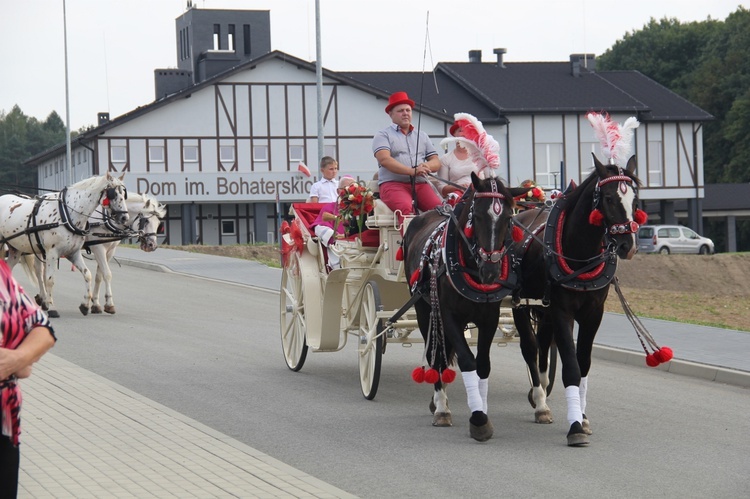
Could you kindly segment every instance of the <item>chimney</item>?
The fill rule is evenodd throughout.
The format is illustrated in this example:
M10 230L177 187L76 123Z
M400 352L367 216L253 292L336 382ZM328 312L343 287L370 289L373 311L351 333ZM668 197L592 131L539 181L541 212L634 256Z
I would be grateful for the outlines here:
M110 121L110 114L107 112L99 112L97 116L98 120L98 126L100 126L106 124Z
M505 68L505 66L503 62L503 56L506 52L507 54L507 49L503 48L494 48L493 52L497 57L497 64L498 68Z
M581 70L582 68L589 72L595 72L596 63L594 54L570 54L571 71L571 75L578 78L581 74Z
M470 50L469 53L469 62L472 63L481 63L482 61L482 51L480 50Z

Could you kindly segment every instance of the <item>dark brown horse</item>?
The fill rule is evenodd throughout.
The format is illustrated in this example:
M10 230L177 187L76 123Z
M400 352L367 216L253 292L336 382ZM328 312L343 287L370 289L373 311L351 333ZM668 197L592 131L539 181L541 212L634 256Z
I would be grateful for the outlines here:
M533 386L528 398L536 410L535 417L537 423L552 423L552 414L546 402L548 384L547 361L550 345L555 342L562 361L562 377L567 399L569 431L567 437L570 447L589 444L590 424L585 414L587 386L593 343L604 313L604 305L617 264L617 258L631 259L637 250L636 235L640 223L645 223L645 214L637 209L639 181L634 174L636 157L631 157L626 168L603 164L594 156L594 171L578 187L570 188L558 199L551 210L527 210L516 216L514 222L524 229L527 238L514 246L514 252L521 262L520 306L514 308L514 319L520 336L522 353L529 368ZM574 321L578 323L577 342L573 332ZM526 300L535 300L536 304L529 304Z
M458 216L448 210L434 210L415 217L408 226L403 243L405 268L412 294L419 297L414 304L420 330L425 340L425 358L430 369L414 379L434 383L434 394L430 405L434 413L433 426L450 426L452 422L443 382L450 382L456 373L449 368L455 356L463 378L471 411L470 430L472 438L482 442L492 437L493 429L487 415L487 383L490 372L490 347L498 326L501 299L509 294L515 286L515 271L513 262L508 252L510 227L514 204L513 196L521 193L519 189L510 190L498 178L480 179L472 173L472 187L468 190ZM477 357L471 351L464 333L470 322L478 328Z

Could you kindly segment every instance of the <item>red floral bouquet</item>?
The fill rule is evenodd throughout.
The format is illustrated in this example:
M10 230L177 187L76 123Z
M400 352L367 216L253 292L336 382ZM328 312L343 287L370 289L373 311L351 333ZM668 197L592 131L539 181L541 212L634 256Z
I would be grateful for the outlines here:
M374 208L374 197L373 193L367 186L365 182L355 182L344 188L339 190L338 207L340 219L344 220L355 219L360 233L363 231L365 218ZM333 227L335 232L337 227Z

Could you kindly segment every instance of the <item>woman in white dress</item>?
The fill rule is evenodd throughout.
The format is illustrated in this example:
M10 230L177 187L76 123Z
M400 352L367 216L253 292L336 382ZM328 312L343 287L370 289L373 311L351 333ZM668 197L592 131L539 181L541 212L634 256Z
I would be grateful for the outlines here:
M438 188L443 198L456 197L460 198L471 183L471 171L477 174L483 179L483 172L480 172L480 168L474 161L469 151L461 141L456 140L454 149L441 157L440 160L441 166L436 176L440 179L449 181L451 183L439 182ZM463 137L463 130L458 121L451 126L450 131L451 136L456 137Z

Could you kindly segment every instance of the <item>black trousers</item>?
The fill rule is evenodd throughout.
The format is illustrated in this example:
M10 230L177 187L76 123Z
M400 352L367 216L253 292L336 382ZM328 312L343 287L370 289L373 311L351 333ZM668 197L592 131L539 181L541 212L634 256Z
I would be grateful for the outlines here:
M13 446L10 438L5 436L0 435L0 499L17 499L20 458L19 447Z

